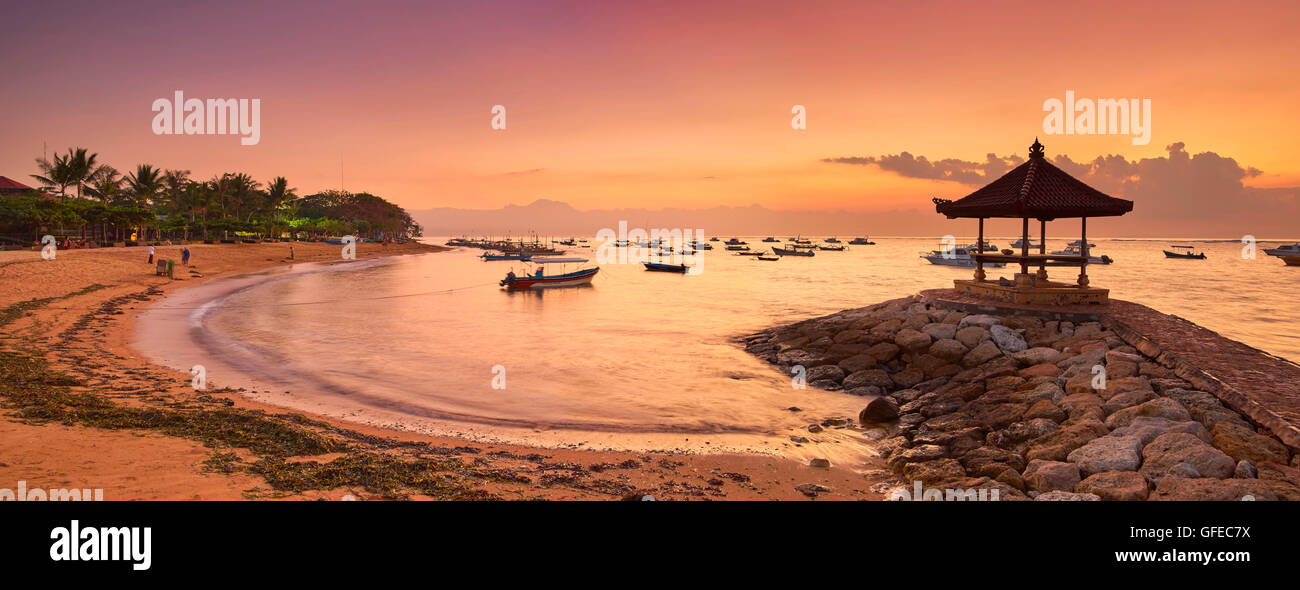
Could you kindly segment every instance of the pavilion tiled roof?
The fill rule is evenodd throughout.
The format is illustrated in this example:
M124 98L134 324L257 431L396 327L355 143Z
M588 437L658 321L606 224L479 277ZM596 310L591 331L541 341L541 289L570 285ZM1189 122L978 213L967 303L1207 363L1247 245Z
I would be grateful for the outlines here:
M935 199L937 212L951 218L1031 218L1049 221L1058 218L1118 216L1130 212L1134 206L1132 201L1109 196L1077 179L1049 162L1044 156L1042 146L1036 139L1027 161L991 183L956 201Z

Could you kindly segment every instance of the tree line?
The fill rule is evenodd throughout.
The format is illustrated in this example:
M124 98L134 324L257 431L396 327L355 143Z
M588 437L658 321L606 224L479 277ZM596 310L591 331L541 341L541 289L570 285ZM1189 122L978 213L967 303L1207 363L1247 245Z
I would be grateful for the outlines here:
M242 239L316 239L329 236L353 235L368 239L407 239L421 236L421 227L400 207L372 194L330 190L300 198L284 177L276 177L264 184L241 172L222 173L205 180L193 179L189 170L160 169L146 163L125 174L99 161L98 155L78 146L52 158L36 158L38 173L30 176L40 184L40 191L0 197L0 226L9 242L39 241L41 235L49 233L86 242L108 243L126 241L134 234L138 242L200 239L207 241Z

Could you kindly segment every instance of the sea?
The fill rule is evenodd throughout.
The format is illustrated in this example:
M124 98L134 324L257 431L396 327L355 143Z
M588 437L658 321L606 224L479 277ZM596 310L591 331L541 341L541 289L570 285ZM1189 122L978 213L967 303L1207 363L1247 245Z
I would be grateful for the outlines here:
M263 402L378 427L488 441L570 448L758 453L855 460L872 453L879 431L849 428L811 434L806 427L832 417L855 417L862 399L845 393L803 388L794 377L745 353L738 339L759 330L950 285L973 270L932 265L920 256L941 246L932 238L872 237L876 243L767 262L725 251L720 244L685 260L694 267L689 274L647 272L636 258L590 248L568 248L563 256L586 257L601 269L590 286L518 292L502 289L498 283L508 271L525 272L521 262L480 260L481 250L471 249L326 264L308 263L211 281L173 294L142 313L133 346L156 362L190 372L200 366L208 387L243 387L246 395ZM1092 286L1110 288L1112 297L1142 303L1293 361L1300 360L1300 269L1263 254L1261 243L1252 259L1238 241L1182 241L1207 254L1207 260L1166 259L1167 240L1094 239L1093 255L1109 255L1114 264L1088 266ZM1077 268L1048 268L1055 280L1074 280ZM769 246L760 236L741 236L755 250ZM989 277L1012 276L1010 267L988 270ZM989 239L999 248L1009 247L1011 239ZM1048 249L1064 248L1065 241L1048 240Z

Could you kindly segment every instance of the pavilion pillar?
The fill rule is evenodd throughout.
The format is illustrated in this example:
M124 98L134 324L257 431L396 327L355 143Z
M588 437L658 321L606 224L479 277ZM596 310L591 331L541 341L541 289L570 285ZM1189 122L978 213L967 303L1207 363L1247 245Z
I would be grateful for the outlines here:
M1045 233L1046 221L1040 218L1040 242L1039 253L1042 257L1046 255L1045 240ZM1037 276L1040 281L1047 281L1048 275L1045 266L1045 259L1041 262L1037 272Z
M1029 239L1028 226L1029 221L1028 217L1022 217L1022 224L1020 272L1016 277L1015 282L1017 286L1029 286L1033 282L1028 273L1029 264L1027 259L1028 253L1028 241Z
M1080 269L1080 273L1078 279L1078 285L1081 287L1088 287L1089 281L1086 272L1089 254L1088 242L1086 230L1086 217L1081 217L1081 235L1080 252L1083 258Z
M982 246L984 238L984 217L979 217L978 221L976 265L976 270L974 274L974 278L977 282L986 280L986 272L985 274L983 263L979 256L983 251Z

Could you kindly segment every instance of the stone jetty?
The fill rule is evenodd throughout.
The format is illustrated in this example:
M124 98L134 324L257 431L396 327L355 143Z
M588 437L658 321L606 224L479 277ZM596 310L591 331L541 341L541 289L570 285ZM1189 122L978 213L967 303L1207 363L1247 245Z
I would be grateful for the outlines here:
M809 386L862 397L861 425L886 429L879 450L900 484L953 489L998 489L1000 500L1300 500L1300 455L1284 441L1296 434L1287 409L1268 408L1269 399L1287 397L1286 391L1253 395L1196 368L1195 354L1213 355L1215 350L1171 351L1140 330L1159 312L1124 302L1111 302L1129 315L980 305L948 290L937 290L769 329L742 339L747 350L790 374L802 366ZM1279 371L1290 370L1286 361L1260 353L1259 363L1280 362Z

